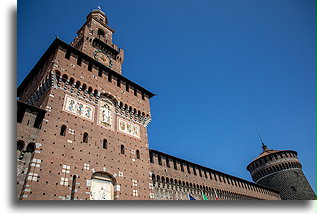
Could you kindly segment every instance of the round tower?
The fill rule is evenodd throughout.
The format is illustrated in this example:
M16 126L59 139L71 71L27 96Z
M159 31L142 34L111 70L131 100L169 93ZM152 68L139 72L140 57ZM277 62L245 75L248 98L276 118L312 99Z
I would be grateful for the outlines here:
M302 166L300 162L297 157L297 152L290 150L272 150L262 143L262 153L247 166L247 169L250 173L254 182L256 183L279 191L280 195L283 200L315 200L315 194L312 188L308 182L302 170Z

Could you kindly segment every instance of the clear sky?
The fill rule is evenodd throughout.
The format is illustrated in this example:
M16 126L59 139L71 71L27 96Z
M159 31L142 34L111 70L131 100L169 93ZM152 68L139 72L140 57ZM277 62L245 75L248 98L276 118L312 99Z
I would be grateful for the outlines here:
M315 58L315 0L309 0L177 0L162 0L158 1L140 0L103 1L99 0L59 0L49 1L37 0L23 1L19 0L18 5L18 84L22 81L54 39L56 35L67 43L72 41L90 11L100 5L108 18L109 26L116 30L112 40L125 51L125 61L123 65L123 75L158 95L151 99L152 121L148 128L150 148L158 150L248 180L252 180L245 166L261 153L261 144L254 128L258 128L264 141L270 149L285 150L296 150L303 167L303 171L315 190L315 130L315 95Z

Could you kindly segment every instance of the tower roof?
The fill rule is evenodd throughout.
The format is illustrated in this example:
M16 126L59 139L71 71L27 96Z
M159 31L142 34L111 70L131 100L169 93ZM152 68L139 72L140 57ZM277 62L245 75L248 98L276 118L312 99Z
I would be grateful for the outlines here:
M288 152L295 153L297 156L297 152L292 150L276 150L268 149L264 151L262 151L262 153L248 164L247 168L249 171L249 166L254 162L264 157L268 156L272 154L275 154L283 152Z
M297 154L295 151L289 150L277 150L269 149L262 141L262 150L263 150L260 155L251 162L251 163L263 157L273 154L283 152L295 152Z
M94 9L88 14L86 18L87 20L91 18L93 18L97 21L104 25L108 25L108 20L106 15L105 12L102 11L100 7L98 9Z
M259 156L252 161L252 162L268 155L284 151L289 151L287 150L274 150L268 149L266 146L266 150L263 150Z

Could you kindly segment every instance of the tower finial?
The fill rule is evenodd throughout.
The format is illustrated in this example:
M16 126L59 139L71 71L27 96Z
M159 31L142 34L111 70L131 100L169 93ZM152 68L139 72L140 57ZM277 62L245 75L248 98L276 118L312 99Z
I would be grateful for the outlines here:
M261 137L257 128L255 128L257 132L258 137L259 137L262 144L263 153L264 152L268 150L268 149L266 145L264 143Z
M101 11L100 1L98 1L97 9Z

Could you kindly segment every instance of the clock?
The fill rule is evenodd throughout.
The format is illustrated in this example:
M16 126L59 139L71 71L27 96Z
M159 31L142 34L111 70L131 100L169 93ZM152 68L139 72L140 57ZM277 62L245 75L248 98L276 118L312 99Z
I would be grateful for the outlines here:
M99 62L105 65L110 68L112 67L113 63L112 64L112 60L109 55L110 54L107 54L103 53L100 49L96 49L94 53L94 58Z

